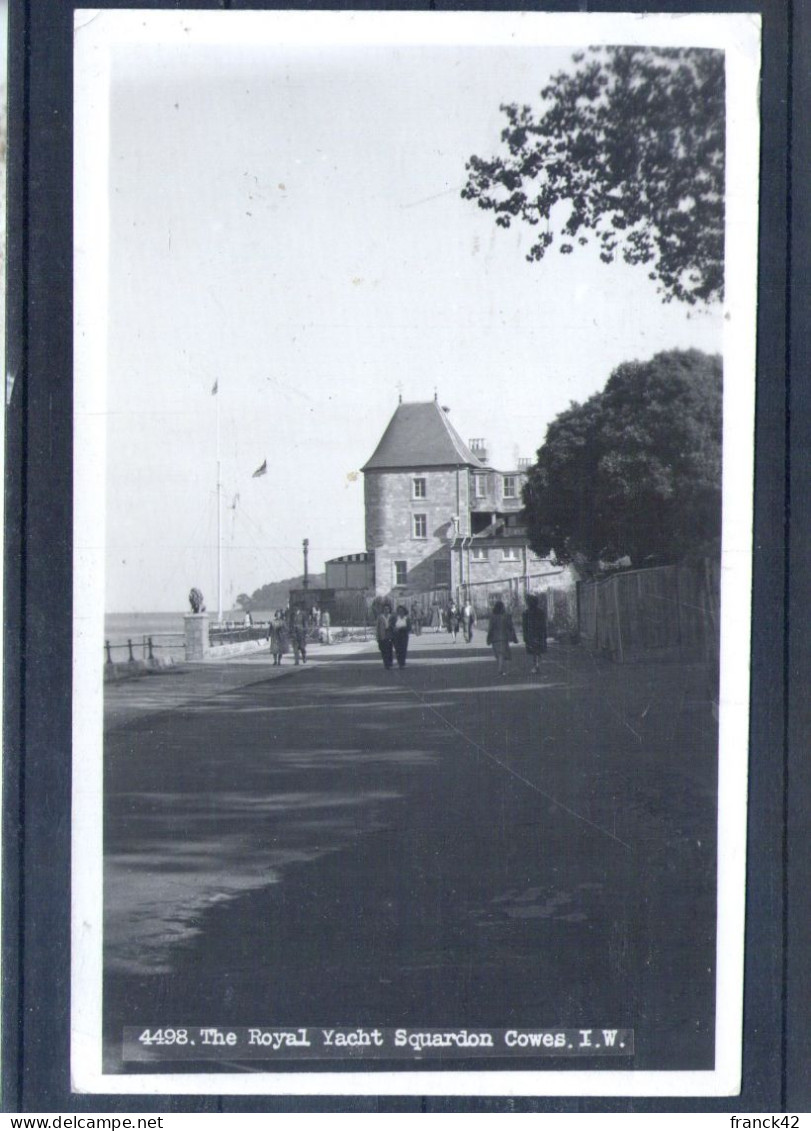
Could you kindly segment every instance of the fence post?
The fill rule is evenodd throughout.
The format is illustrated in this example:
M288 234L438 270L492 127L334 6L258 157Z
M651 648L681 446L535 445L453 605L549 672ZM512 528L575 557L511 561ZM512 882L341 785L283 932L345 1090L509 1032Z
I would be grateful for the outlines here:
M105 643L105 647L107 656L106 663L112 665L111 652L111 648L110 641L106 639Z
M134 663L133 647L131 638L128 638L129 660L130 663Z
M622 633L619 602L617 578L613 577L610 581L614 594L614 603L616 619L616 628L619 662L624 663L623 653Z

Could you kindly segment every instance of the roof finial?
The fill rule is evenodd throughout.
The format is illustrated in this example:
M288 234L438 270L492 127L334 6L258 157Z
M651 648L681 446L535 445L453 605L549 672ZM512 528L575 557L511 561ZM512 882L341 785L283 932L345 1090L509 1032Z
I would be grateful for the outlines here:
M435 402L438 401L438 393L437 386L435 386L434 393L434 398Z
M399 381L395 384L398 391L398 403L402 405L402 387L403 389L402 381Z

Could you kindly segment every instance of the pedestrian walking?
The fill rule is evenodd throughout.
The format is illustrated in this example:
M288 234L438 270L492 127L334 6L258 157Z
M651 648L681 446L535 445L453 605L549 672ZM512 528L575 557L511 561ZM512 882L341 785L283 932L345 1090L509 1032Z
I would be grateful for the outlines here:
M526 650L533 662L532 673L539 672L540 655L547 651L547 616L545 602L542 604L537 594L527 594L527 607L522 616L522 632Z
M447 625L448 631L452 636L455 644L457 637L460 625L460 609L453 600L448 606L447 615Z
M306 654L307 632L307 616L302 607L298 607L292 614L290 635L296 667L300 662L306 665L307 659Z
M433 625L435 634L441 631L441 614L439 602L434 600L431 611L431 624Z
M321 625L323 642L328 645L331 645L331 616L327 609L321 613Z
M398 605L392 621L392 640L394 652L397 660L398 668L403 669L406 663L406 657L411 626L410 619L407 608L403 605Z
M274 620L269 624L268 633L268 638L274 665L281 665L283 656L289 651L289 638L286 625L280 613L277 611Z
M378 646L385 669L390 669L393 663L392 610L390 603L384 602L377 618L376 631Z
M473 606L468 598L463 606L461 615L463 632L464 638L467 643L471 643L473 630L476 620L475 611Z
M413 602L411 606L410 615L411 628L415 635L420 635L422 627L422 614L420 608L416 602Z
M510 643L517 643L517 638L511 615L505 611L505 606L501 600L497 600L493 606L487 636L487 644L492 647L500 675L505 675L505 663L510 661Z

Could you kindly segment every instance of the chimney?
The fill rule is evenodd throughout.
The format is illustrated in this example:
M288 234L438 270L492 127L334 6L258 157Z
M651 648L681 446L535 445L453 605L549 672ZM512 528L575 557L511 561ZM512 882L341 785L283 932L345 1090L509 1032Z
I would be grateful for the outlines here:
M469 440L469 447L472 453L485 465L488 461L488 455L486 441L484 438L473 438Z

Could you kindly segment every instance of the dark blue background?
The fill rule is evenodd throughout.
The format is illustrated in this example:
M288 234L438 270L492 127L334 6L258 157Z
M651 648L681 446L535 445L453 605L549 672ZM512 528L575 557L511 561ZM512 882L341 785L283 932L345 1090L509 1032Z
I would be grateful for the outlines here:
M768 0L758 3L599 3L599 11L761 11L763 18L762 154L750 800L743 1095L727 1100L541 1098L537 1099L132 1097L72 1096L69 1081L72 464L72 9L64 0L10 0L8 370L17 376L7 417L5 570L3 972L3 1108L7 1111L359 1111L758 1112L807 1111L811 1092L811 999L808 968L811 909L807 871L811 821L808 784L809 570L807 454L810 450L809 189L811 182L811 0ZM584 3L439 4L357 3L354 8L504 9L589 10ZM258 8L290 5L203 3L170 5L139 0L138 7ZM300 8L342 7L323 1ZM101 1L99 8L133 7Z

